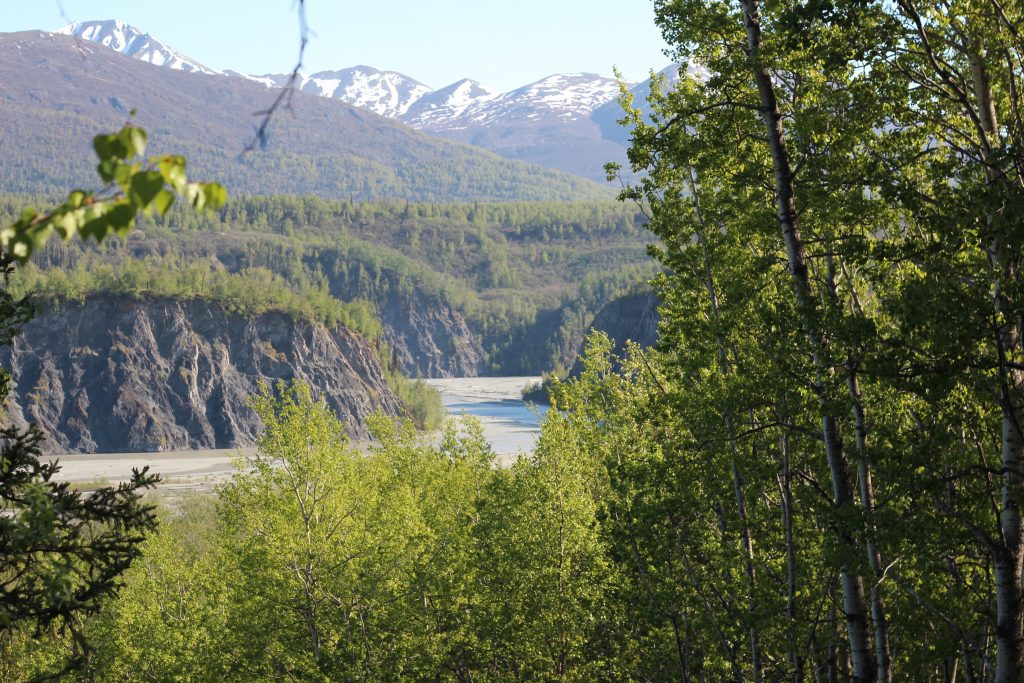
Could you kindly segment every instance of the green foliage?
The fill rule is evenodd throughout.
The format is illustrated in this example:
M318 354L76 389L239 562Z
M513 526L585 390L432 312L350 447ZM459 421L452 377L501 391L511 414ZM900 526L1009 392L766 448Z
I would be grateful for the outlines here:
M418 428L429 431L435 430L441 426L446 416L440 393L421 379L411 379L403 376L399 368L392 367L384 372L389 385L405 407L410 417ZM382 356L386 357L386 349Z
M70 193L66 201L45 215L32 208L24 208L15 222L0 229L0 246L23 263L55 233L65 242L79 235L84 239L91 237L99 243L112 233L123 237L133 227L138 212L149 212L164 216L178 195L183 197L192 209L199 211L220 209L226 201L226 190L217 183L188 182L185 171L186 162L184 156L166 155L142 161L148 136L142 128L126 124L118 133L97 135L92 142L99 160L96 170L107 188L100 193L77 190Z
M562 369L547 373L546 371L542 376L540 383L531 383L523 387L521 394L524 401L539 404L550 404L550 394L552 390L559 382L564 381L567 373Z
M230 272L206 261L195 263L183 263L171 258L124 261L116 265L87 258L80 260L70 272L60 268L42 270L29 264L19 270L12 283L12 292L17 296L36 296L44 301L82 304L88 297L101 294L120 294L138 298L146 296L187 299L204 299L224 305L229 311L248 316L256 316L269 311L285 312L297 320L306 320L334 326L341 325L358 331L370 340L377 339L381 329L372 304L362 300L343 302L332 297L325 283L306 280L293 284L266 268L258 267Z
M407 422L375 416L372 427L377 441L366 454L352 449L337 418L303 386L279 386L252 399L266 427L256 455L240 460L238 471L214 498L194 497L181 502L182 513L167 516L127 574L124 588L86 628L94 647L87 676L98 678L247 681L289 678L304 680L623 680L615 654L630 647L614 637L620 612L612 598L620 581L598 518L607 481L593 457L561 447L574 430L567 421L550 428L537 453L508 470L495 469L478 422L450 423L438 442L427 441ZM22 680L41 670L47 652L63 645L58 636L30 650L35 656L12 663L9 680Z
M231 482L220 489L215 507L195 499L147 545L145 559L134 567L123 594L94 625L99 636L95 675L187 680L270 680L282 675L309 680L426 678L452 667L464 667L477 570L472 561L477 502L493 475L492 456L477 427L469 423L461 436L450 426L437 446L424 441L411 424L377 417L373 426L378 442L369 456L351 448L341 425L323 402L313 400L307 387L280 385L274 393L268 387L252 400L266 427L257 455L245 461Z
M150 536L141 547L143 557L134 563L118 596L90 626L90 635L98 645L90 665L90 674L100 671L134 672L140 677L158 680L196 680L195 676L185 677L183 672L203 670L213 679L228 675L229 654L222 649L230 644L213 637L228 627L224 606L230 595L229 588L239 567L216 544L216 507L213 499L194 496L183 501L181 515L163 514L158 532Z
M217 213L196 213L174 204L165 216L142 215L139 229L124 243L106 243L92 250L69 244L51 244L33 260L42 270L55 272L50 283L39 284L59 291L69 282L108 266L116 272L141 268L195 273L201 284L203 271L234 273L264 268L285 279L290 290L311 294L325 285L333 298L347 302L372 301L380 313L447 305L462 313L488 353L492 370L515 374L571 365L584 331L600 308L627 288L649 279L657 270L644 253L649 236L638 213L615 203L412 204L407 202L367 203L322 200L314 197L251 197L236 199ZM42 198L0 196L0 219L14 213L18 204ZM199 284L187 284L184 289L196 294ZM103 279L117 289L126 286Z
M610 435L626 430L629 442L610 468L621 521L609 527L628 539L650 611L633 622L650 631L664 666L702 678L806 680L825 676L861 680L1016 680L1022 674L1020 576L1006 565L1024 558L1019 510L1023 377L1016 369L1021 349L1020 212L1020 134L1018 7L955 3L866 2L818 4L669 0L655 3L658 21L678 58L708 71L668 92L653 92L653 112L627 111L635 142L629 157L639 180L622 195L644 206L663 245L654 252L667 270L656 282L662 303L659 352L634 363L629 392L639 391L644 409L624 411L603 392L589 397L627 420L599 419Z
M597 521L604 482L591 453L574 447L564 416L552 411L535 454L518 460L507 475L494 479L481 519L479 533L483 566L489 569L483 580L480 629L487 636L480 647L513 670L518 680L578 680L613 679L611 657L612 618L617 606L611 596L617 572Z

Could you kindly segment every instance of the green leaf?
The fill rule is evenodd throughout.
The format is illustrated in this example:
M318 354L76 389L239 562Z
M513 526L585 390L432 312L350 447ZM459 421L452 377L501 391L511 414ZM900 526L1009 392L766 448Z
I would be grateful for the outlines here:
M130 182L130 188L128 194L129 200L139 209L143 210L147 209L160 192L164 189L164 177L162 173L154 171L142 171L133 175Z
M226 202L227 196L226 189L218 183L201 183L197 182L186 184L184 193L187 200L196 211L200 211L207 210L212 211L221 208Z
M213 182L208 183L202 183L206 197L206 209L211 211L220 209L227 203L227 192L225 187L219 183Z
M153 210L162 216L165 215L168 210L175 200L175 194L165 188L162 188L153 199L151 206Z
M117 134L102 134L94 137L93 142L93 147L101 162L106 161L123 160L127 158L129 151L125 144L123 139Z
M121 166L117 162L111 159L102 159L97 166L97 173L105 183L109 183L114 180L117 170Z
M132 166L134 165L120 164L115 168L114 180L124 193L129 193L131 180L134 174L138 170Z
M69 195L66 204L72 207L77 208L83 206L93 196L92 193L80 190L73 190Z
M176 155L165 155L159 159L157 166L166 183L173 187L177 192L181 192L187 182L186 171L185 172L186 162L183 156Z
M141 128L133 126L125 126L120 130L119 135L128 151L126 158L130 158L134 156L142 156L145 152L148 137L145 131Z
M50 222L57 230L62 239L68 240L81 230L87 210L85 207L63 212L54 212L50 218Z
M80 230L83 238L93 237L97 242L101 242L112 232L122 235L126 234L134 224L136 213L136 207L126 199L117 199L92 205L85 212Z

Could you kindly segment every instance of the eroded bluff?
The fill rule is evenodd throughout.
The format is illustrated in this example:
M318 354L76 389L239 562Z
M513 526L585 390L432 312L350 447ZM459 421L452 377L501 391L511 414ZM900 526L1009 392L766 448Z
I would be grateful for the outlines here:
M590 329L604 331L613 343L613 356L622 357L626 352L626 341L632 341L644 348L652 346L656 342L659 319L657 308L659 304L657 296L651 290L622 296L612 301L599 311L591 324ZM582 362L578 357L569 373L573 376L578 376L583 370ZM581 344L578 353L582 356L586 344Z
M141 299L104 296L41 311L9 348L1 350L0 361L13 372L13 388L6 410L15 423L35 422L48 434L47 449L50 453L155 451L191 448L224 448L252 445L261 427L258 419L246 403L261 382L298 379L308 383L346 423L349 434L356 438L366 437L365 417L378 408L391 415L402 413L402 404L387 385L375 351L362 335L342 327L332 329L273 312L250 318L231 313L218 304L199 300Z
M479 375L485 366L485 355L480 342L470 329L463 315L449 305L432 299L423 293L418 292L413 295L377 302L377 308L382 324L384 338L391 349L402 372L411 377L458 377Z

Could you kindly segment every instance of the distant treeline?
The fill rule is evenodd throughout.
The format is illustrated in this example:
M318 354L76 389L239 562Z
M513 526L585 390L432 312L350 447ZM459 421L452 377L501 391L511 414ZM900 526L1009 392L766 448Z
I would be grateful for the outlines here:
M57 268L41 269L30 263L18 271L12 282L11 292L16 296L35 294L49 301L83 303L88 296L106 293L127 295L138 298L145 295L181 299L201 298L221 304L229 311L247 316L254 316L271 311L285 312L297 320L307 320L332 326L343 325L372 340L379 337L381 328L372 303L362 300L344 302L332 297L324 281L299 280L291 282L265 268L247 268L235 273L216 268L210 262L184 263L172 257L165 258L127 259L115 265L90 257L79 260L72 269Z
M536 372L568 364L586 326L601 307L628 288L651 277L657 268L646 254L647 233L643 214L616 202L525 202L457 204L326 200L315 197L234 197L222 211L203 215L174 206L164 219L141 216L138 229L127 238L96 247L53 243L34 258L42 273L26 273L22 288L34 286L68 299L103 290L215 298L242 312L280 309L305 318L347 324L363 331L374 326L363 313L366 301L376 303L419 296L460 310L483 343L492 371L509 373ZM6 220L26 205L49 205L52 197L0 195L0 220Z

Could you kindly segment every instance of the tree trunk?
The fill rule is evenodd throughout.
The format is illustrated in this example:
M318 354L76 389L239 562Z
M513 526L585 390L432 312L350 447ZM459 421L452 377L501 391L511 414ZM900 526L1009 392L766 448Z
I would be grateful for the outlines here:
M872 480L871 455L868 450L868 430L863 399L859 384L858 368L854 360L849 357L845 363L847 391L851 400L855 429L855 443L858 456L857 466L860 497L866 520L868 533L865 542L868 561L873 577L870 592L871 613L874 630L877 681L887 683L892 680L892 667L888 631L888 622L884 609L881 586L883 575L882 562L876 539L877 530L874 521L874 490ZM841 304L836 283L833 256L828 256L827 280L826 284L831 301L838 308ZM851 294L851 307L855 315L863 315L863 310L855 290ZM844 265L840 264L843 273L848 275Z
M1014 307L1005 294L1001 282L1014 282L1019 277L1016 252L1019 245L1005 244L997 237L989 249L991 260L1000 279L996 282L994 297L998 327L995 340L1001 369L1002 453L1003 482L1000 521L1000 538L993 556L997 610L996 634L997 644L996 679L998 683L1019 682L1024 675L1024 587L1021 580L1024 567L1024 527L1020 507L1022 488L1024 481L1024 438L1021 431L1024 418L1024 373L1005 364L1019 354L1021 325L1014 312ZM993 148L1002 148L993 96L981 45L974 43L969 55L978 116L982 130L980 145L984 160L986 175L990 183L1002 182L999 171L994 166ZM996 216L993 212L988 218L990 225L995 222Z
M779 478L782 514L786 552L786 574L787 598L785 611L788 627L787 637L790 663L793 668L793 683L801 683L803 679L803 661L800 655L796 628L797 608L796 590L797 584L796 549L793 528L792 474L790 460L790 443L789 434L783 430L780 436L780 449L782 461L782 471Z
M876 651L876 675L879 682L887 682L892 680L892 667L888 631L888 621L885 614L880 582L884 578L881 557L876 544L875 536L876 530L873 519L874 503L874 493L871 476L870 455L867 450L867 427L857 373L853 366L848 366L847 385L853 404L853 410L856 428L856 444L859 455L858 464L858 476L861 500L868 524L868 536L866 540L866 547L869 564L874 578L870 592L870 599Z
M743 0L749 54L754 82L758 91L775 175L779 225L786 248L795 297L803 319L804 330L814 349L812 360L817 373L819 398L824 405L824 381L829 370L824 361L825 342L819 322L802 239L797 226L792 168L786 148L781 114L770 75L758 62L762 41L758 0ZM851 565L851 560L862 553L852 533L839 528L838 538L844 557L839 568L854 681L874 681L876 676L875 660L870 639L863 579ZM840 515L843 508L854 504L853 487L848 458L845 452L838 421L834 415L826 414L822 418L822 431L827 459L833 483L834 504Z

